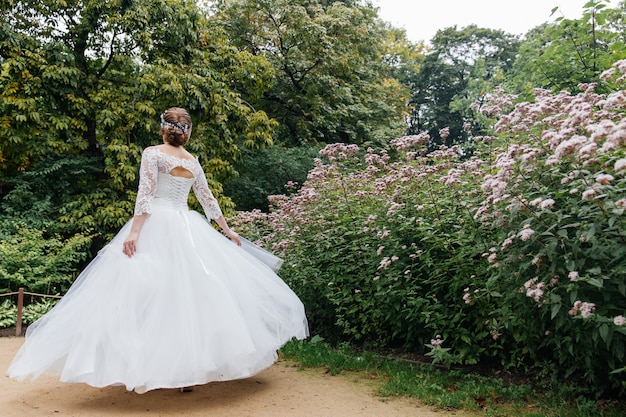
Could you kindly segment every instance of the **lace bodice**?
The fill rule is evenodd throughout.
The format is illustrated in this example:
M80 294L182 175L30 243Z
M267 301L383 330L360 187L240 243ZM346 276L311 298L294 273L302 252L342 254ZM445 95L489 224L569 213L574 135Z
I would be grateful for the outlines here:
M207 218L214 219L222 216L221 210L208 185L205 174L198 160L181 158L169 155L154 147L149 147L143 151L140 169L140 178L134 214L139 215L152 212L153 204L166 204L181 209L187 209L187 200L190 188L193 188L194 193L204 210ZM192 173L193 178L189 178L171 175L170 172L177 167L181 167Z

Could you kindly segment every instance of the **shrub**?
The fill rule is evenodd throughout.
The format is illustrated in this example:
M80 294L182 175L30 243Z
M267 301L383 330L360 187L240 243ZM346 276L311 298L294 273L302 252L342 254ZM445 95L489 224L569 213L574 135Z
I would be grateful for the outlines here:
M472 363L491 357L507 367L521 368L584 381L590 392L601 393L607 389L623 389L624 349L626 314L625 254L626 126L625 115L626 91L618 89L607 96L594 93L594 85L583 85L581 94L552 94L538 89L535 102L513 105L514 97L498 93L482 111L487 116L505 111L495 126L497 137L475 137L475 155L467 155L462 148L444 148L428 154L419 150L428 139L426 134L392 140L390 152L361 151L356 145L328 144L296 195L271 197L271 213L241 213L234 221L238 228L286 259L281 275L304 300L313 332L335 341L349 341L381 347L398 346L426 352L442 363ZM625 80L626 60L603 75L603 82L616 87Z
M77 234L67 239L54 235L48 236L44 230L30 228L24 224L5 220L0 225L0 233L2 237L0 244L0 292L12 292L23 286L27 291L49 294L62 294L68 289L76 275L77 266L87 257L91 239L89 235Z
M482 187L487 196L476 215L487 227L500 230L501 238L486 254L492 264L492 273L487 282L474 285L480 290L472 302L478 301L480 294L495 292L502 294L501 305L490 314L494 330L500 334L512 360L531 360L535 364L548 363L566 377L574 375L583 377L587 384L609 383L616 387L625 379L611 371L624 367L626 294L626 219L623 212L626 207L626 161L624 153L626 146L626 91L620 90L607 96L594 93L595 84L585 84L577 96L563 92L554 96L539 89L534 103L522 103L499 120L495 127L506 141L494 151L495 170L486 176ZM616 64L623 82L626 71L626 60ZM602 76L609 81L615 77L613 69Z
M24 306L22 314L22 323L25 325L30 325L39 318L52 309L57 302L57 300L50 299L44 299L30 303ZM12 327L16 325L17 313L17 306L8 299L0 303L0 328Z
M428 135L403 137L392 142L393 159L388 152L360 151L356 145L331 144L320 152L325 161L318 159L304 186L292 197L272 196L273 211L266 215L259 212L242 214L236 220L237 227L254 236L265 235L265 241L286 260L281 274L303 299L314 331L331 340L345 340L378 346L399 346L419 350L438 332L455 341L459 362L475 363L491 343L483 323L464 313L463 289L472 275L481 270L481 255L489 244L480 234L482 225L472 217L471 206L480 200L475 190L481 177L475 174L482 164L476 157L459 163L459 148L446 149L422 156L411 150L428 142ZM271 226L269 235L259 224ZM483 339L484 344L473 343L476 338Z

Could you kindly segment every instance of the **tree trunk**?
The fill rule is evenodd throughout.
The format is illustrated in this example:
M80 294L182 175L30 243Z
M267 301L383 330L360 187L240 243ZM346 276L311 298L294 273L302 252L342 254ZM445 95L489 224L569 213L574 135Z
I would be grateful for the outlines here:
M87 130L84 137L88 143L88 147L87 151L90 156L101 156L102 154L101 149L99 149L98 144L96 138L96 120L88 116L85 121L87 128Z

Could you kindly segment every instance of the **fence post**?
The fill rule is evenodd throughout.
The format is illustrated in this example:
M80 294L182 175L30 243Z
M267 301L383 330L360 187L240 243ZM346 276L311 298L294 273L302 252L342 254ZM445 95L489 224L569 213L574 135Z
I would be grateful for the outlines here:
M21 336L22 332L22 314L24 298L24 288L20 287L18 290L17 314L16 325L16 336Z

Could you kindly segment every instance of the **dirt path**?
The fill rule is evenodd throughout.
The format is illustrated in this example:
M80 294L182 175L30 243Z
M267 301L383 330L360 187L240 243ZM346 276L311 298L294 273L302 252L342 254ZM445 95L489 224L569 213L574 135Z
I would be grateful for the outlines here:
M173 390L155 390L142 395L127 391L122 387L110 387L98 389L82 384L63 384L53 377L42 377L31 383L19 383L5 376L8 365L23 342L23 338L0 337L0 368L2 375L0 382L0 417L43 417L47 416L96 417L122 416L197 417L378 417L421 417L468 416L459 412L437 413L426 407L420 407L414 399L390 399L383 401L374 395L374 387L366 381L344 376L329 376L318 371L299 371L286 363L280 362L254 377L243 380L208 384L197 387L190 393L183 393Z

